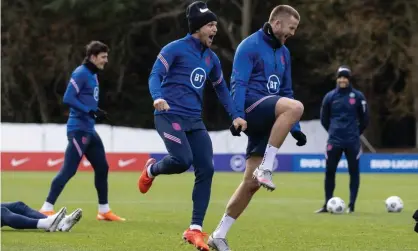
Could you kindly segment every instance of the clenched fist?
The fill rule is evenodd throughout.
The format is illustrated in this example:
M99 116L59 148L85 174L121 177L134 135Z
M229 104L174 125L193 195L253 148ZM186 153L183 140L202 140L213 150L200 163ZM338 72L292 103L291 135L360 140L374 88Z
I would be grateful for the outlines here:
M233 125L235 128L236 129L240 128L242 130L240 131L245 131L247 127L247 123L246 120L243 119L239 117L233 120Z
M153 104L154 108L158 111L167 111L171 108L170 107L167 102L163 99L159 98L160 99L156 99Z

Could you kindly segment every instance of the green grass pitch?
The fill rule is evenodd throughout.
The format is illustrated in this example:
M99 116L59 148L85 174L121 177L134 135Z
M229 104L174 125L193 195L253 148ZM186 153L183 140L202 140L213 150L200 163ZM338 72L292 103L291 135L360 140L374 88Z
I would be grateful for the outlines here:
M352 251L391 250L395 251L418 250L418 234L413 231L414 222L412 218L413 213L418 207L418 174L362 174L360 192L355 214L350 215L312 214L323 204L323 174L276 173L274 179L279 189L271 193L263 189L258 192L249 208L233 226L228 237L232 249L241 251L250 250L285 250ZM84 212L82 220L68 233L48 233L38 230L17 231L4 226L1 232L2 250L9 251L87 250L91 251L113 250L117 251L128 250L150 251L195 250L192 246L184 243L181 239L183 231L188 227L191 214L191 194L193 183L193 173L171 176L159 177L148 194L142 196L136 188L138 173L110 173L109 182L109 193L110 205L113 211L126 218L127 222L98 222L95 217L97 212L96 192L93 181L93 173L79 172L69 183L58 201L56 207L66 206L70 212L80 206ZM41 206L47 194L51 180L56 173L1 172L2 201L15 201L20 200L37 209ZM224 211L225 205L242 178L242 173L215 173L211 201L203 229L209 233L213 231ZM390 195L399 195L405 202L404 212L391 214L385 212L384 201ZM348 204L348 176L344 174L337 174L337 186L335 195L343 198Z

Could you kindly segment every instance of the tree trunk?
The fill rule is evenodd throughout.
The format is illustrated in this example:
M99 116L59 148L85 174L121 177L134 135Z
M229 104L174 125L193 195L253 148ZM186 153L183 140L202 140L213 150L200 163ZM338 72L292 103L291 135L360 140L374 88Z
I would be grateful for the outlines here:
M368 104L369 102L369 124L365 132L365 136L371 144L373 147L377 148L381 147L381 124L380 117L379 106L378 102L370 100L369 98Z
M415 146L418 150L418 96L418 90L415 90L414 99L414 109L415 125L416 135ZM415 89L418 89L418 87L415 87ZM415 84L418 85L418 83Z
M241 15L241 19L242 23L241 28L241 37L242 41L244 39L250 34L251 30L252 16L251 12L252 4L252 0L243 0L242 10Z
M39 109L41 117L41 122L44 123L48 123L49 121L48 102L47 98L43 89L37 82L32 72L28 71L27 74L28 79L30 82L37 98L39 106Z
M412 86L413 98L413 108L415 120L415 126L416 134L415 147L418 148L418 71L417 73L418 65L418 34L414 34L412 38L411 43L411 47L409 53L411 57L411 63L409 69L410 75L411 73L409 80L411 81L410 85Z
M372 85L367 85L363 84L362 86L367 87L363 90L362 90L366 98L368 104L369 114L369 124L367 128L364 133L364 135L373 147L376 148L381 147L381 125L380 108L379 99L377 101L378 95L374 94ZM372 80L367 80L370 81Z

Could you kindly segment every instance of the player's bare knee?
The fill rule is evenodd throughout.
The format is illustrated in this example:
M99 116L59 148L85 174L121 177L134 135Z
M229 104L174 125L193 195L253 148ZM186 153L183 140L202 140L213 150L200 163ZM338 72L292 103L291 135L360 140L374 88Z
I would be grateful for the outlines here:
M294 100L294 101L291 107L291 111L293 115L299 119L300 119L300 118L303 114L304 110L304 106L303 105L300 101Z
M299 120L302 115L304 111L304 107L302 103L299 101L293 99L287 98L282 98L277 101L275 109L276 117L277 119L281 114L286 113L291 114L292 118L296 119L294 120Z

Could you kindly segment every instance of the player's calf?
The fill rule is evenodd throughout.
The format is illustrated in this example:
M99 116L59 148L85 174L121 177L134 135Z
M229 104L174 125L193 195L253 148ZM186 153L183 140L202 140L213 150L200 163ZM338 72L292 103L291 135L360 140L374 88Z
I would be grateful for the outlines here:
M225 237L226 233L229 229L230 226L225 226L227 225L221 223L228 223L230 218L226 219L224 217L229 217L233 219L237 219L242 213L248 205L252 198L255 193L259 190L260 186L259 182L253 178L253 173L261 161L261 157L254 156L248 159L246 163L246 169L244 174L244 178L234 193L231 197L227 205L226 212L222 220L220 224L215 232L215 237ZM225 235L221 233L225 232Z
M259 190L260 186L259 182L251 177L254 171L261 161L261 157L255 156L248 159L246 163L246 169L244 175L244 179L238 187L232 196L227 205L226 211L219 223L217 227L209 239L208 243L210 247L216 250L220 250L224 251L229 250L229 246L226 240L226 236L236 219L242 214L256 192Z

